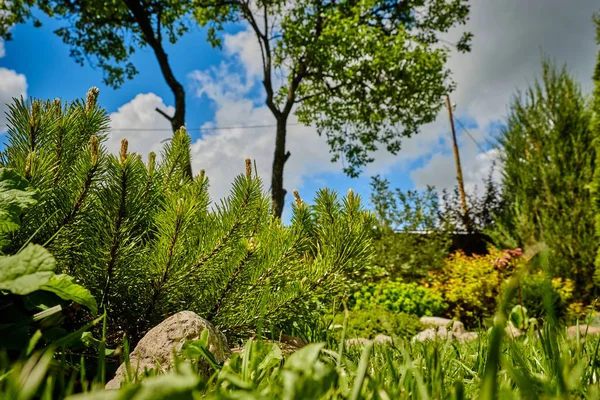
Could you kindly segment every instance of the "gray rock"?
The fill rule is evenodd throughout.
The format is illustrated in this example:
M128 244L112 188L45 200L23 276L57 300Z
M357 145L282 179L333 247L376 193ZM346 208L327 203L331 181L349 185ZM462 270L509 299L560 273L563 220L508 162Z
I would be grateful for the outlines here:
M373 340L373 342L376 344L392 344L393 342L393 338L387 335L379 334L378 335L377 334Z
M466 332L463 323L459 321L437 317L421 317L420 322L424 325L430 327L415 335L412 339L413 342L423 342L429 340L443 339L454 340L464 342L477 339L479 333L473 332Z
M580 336L582 337L586 335L586 329L587 331L587 335L590 336L596 336L600 334L600 327L584 325L579 325ZM577 326L571 326L567 328L567 336L572 337L576 337L577 333Z
M372 342L376 345L384 345L393 343L393 338L387 335L379 334L372 340L364 338L357 338L347 339L344 344L348 347L353 346L363 345Z
M477 336L479 336L477 332L465 332L460 335L455 337L456 340L460 342L465 342L475 340L479 337Z
M208 349L220 363L225 360L225 355L229 350L225 336L220 332L208 321L189 311L182 311L168 318L152 329L141 339L130 355L130 364L133 373L141 374L146 369L159 369L165 372L171 368L173 360L173 351L179 352L186 341L198 339L204 329L209 329L209 344ZM125 362L119 366L113 379L106 384L105 389L118 389L126 374Z
M516 338L521 336L524 333L516 327L509 325L505 327L505 332L508 337Z
M435 327L438 331L440 335L447 336L447 334L443 333L448 331L448 325L452 324L451 325L451 331L454 336L458 336L465 332L464 325L462 322L455 320L437 317L421 317L420 321L423 325Z
M438 336L438 332L437 330L432 328L428 328L423 331L420 332L412 338L413 343L414 341L423 342L429 340L434 340L439 337Z
M354 338L350 339L347 339L345 342L346 347L362 345L369 343L371 340L364 338Z

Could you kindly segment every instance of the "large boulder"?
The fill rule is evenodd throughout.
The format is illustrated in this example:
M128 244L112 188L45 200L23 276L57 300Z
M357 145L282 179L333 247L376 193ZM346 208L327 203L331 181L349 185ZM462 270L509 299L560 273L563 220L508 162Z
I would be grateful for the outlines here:
M208 321L200 317L196 313L189 311L183 311L171 316L149 331L139 342L130 355L130 365L133 373L142 374L145 369L159 369L165 372L171 368L173 360L173 352L179 352L186 341L199 339L204 329L209 329L209 342L208 349L215 357L217 361L222 362L229 350L225 336L220 332ZM126 373L125 362L119 366L113 379L106 384L106 389L119 389Z

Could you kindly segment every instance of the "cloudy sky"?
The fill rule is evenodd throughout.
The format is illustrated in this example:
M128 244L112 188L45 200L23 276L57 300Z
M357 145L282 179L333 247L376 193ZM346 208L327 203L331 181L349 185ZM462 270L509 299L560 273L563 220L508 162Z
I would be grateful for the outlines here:
M493 155L488 142L504 121L511 97L517 88L525 88L539 74L541 53L553 58L560 64L567 64L569 71L579 79L587 92L591 89L591 76L597 52L592 14L600 9L598 0L472 0L470 20L466 28L474 34L472 53L452 55L449 65L458 86L451 99L456 105L457 128L465 179L470 188L487 176ZM243 172L244 157L254 158L268 189L274 142L274 127L251 127L275 123L264 103L260 83L260 59L255 39L245 26L236 26L226 31L223 50L213 50L205 41L205 34L199 29L166 49L176 74L187 90L187 125L193 138L194 171L205 169L211 180L213 197L227 196L233 176ZM71 100L84 96L90 86L100 87L100 102L111 115L112 136L106 146L115 152L122 137L128 137L131 150L144 154L161 149L160 141L170 136L170 124L153 109L159 107L168 112L172 110L173 100L152 53L147 49L138 52L133 59L141 73L116 91L101 84L102 72L92 66L79 66L69 56L69 49L51 32L64 23L43 18L44 27L16 26L13 30L14 41L0 44L0 136L6 128L5 105L12 97L27 96ZM368 199L370 176L379 174L389 179L393 186L405 189L422 188L429 184L441 189L455 186L455 174L447 113L443 109L436 122L422 128L420 134L404 142L402 151L396 156L383 152L377 154L377 161L368 167L360 178L352 179L343 176L341 163L331 164L326 142L311 128L297 124L293 117L290 121L288 145L293 155L286 165L284 186L289 190L299 189L303 197L310 200L317 189L326 186L345 193L350 187ZM452 41L457 35L450 33L446 39ZM468 130L475 141L464 132Z

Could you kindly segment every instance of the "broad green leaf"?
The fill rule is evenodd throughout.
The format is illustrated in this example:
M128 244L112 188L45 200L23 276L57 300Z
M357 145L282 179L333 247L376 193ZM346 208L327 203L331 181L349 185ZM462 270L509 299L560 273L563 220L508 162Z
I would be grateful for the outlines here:
M29 244L26 248L16 255L0 257L0 290L6 290L16 294L25 295L39 289L53 277L56 264L54 257L45 249L40 245Z
M37 193L29 184L25 179L11 169L0 168L0 234L7 233L17 230L20 226L20 216L23 210L37 202Z
M74 278L65 274L61 274L59 275L54 275L46 284L42 285L40 289L54 293L64 300L70 300L87 307L91 311L93 315L97 315L98 309L97 304L95 299L88 289L84 288L84 287L73 282Z

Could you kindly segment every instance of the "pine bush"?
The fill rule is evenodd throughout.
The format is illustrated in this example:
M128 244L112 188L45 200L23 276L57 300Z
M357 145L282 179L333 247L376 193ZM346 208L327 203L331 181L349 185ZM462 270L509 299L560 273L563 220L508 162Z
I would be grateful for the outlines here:
M103 144L109 133L109 119L106 112L97 105L98 89L91 88L86 99L67 104L58 101L18 100L8 107L8 144L0 156L0 165L14 170L26 178L39 194L39 204L23 213L21 228L13 234L7 246L17 249L28 241L46 246L57 260L57 270L73 276L94 295L100 308L107 309L110 332L114 340L126 332L135 340L156 323L178 310L191 310L208 319L228 335L241 335L255 329L259 320L274 326L292 318L300 318L314 300L326 301L344 287L350 274L368 264L371 254L370 229L373 223L371 214L363 209L360 198L351 191L342 199L327 189L320 190L313 206L306 205L296 191L292 222L288 227L272 215L272 204L250 162L246 159L246 171L235 179L229 196L217 203L212 203L208 194L209 181L203 172L190 179L184 168L190 161L190 138L183 128L176 132L159 157L151 153L146 164L139 155L129 151L127 140L123 140L119 155L108 154Z

